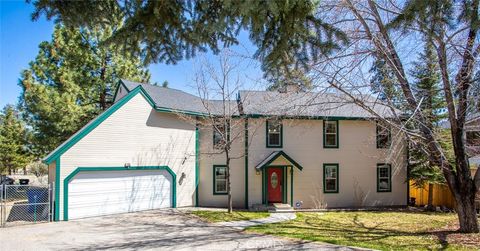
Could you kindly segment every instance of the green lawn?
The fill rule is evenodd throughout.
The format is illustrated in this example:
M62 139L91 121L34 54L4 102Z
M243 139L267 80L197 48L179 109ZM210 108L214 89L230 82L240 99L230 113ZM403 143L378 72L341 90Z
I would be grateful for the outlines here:
M249 220L263 218L268 217L270 213L264 212L258 212L236 211L231 212L233 213L228 213L225 211L217 211L201 210L198 211L192 211L192 215L193 214L208 222L214 223L215 222L241 221L245 220Z
M388 212L327 212L325 213L297 213L297 219L287 222L250 227L246 231L314 241L325 242L335 244L387 250L435 250L439 249L480 250L480 234L461 234L455 232L457 219L456 214L436 213Z

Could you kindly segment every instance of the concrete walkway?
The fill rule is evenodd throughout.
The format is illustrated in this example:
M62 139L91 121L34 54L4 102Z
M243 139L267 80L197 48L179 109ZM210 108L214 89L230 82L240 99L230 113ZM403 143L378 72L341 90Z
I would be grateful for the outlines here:
M203 222L187 213L171 209L173 210L156 210L68 221L11 227L0 229L0 250L95 250L169 250L173 251L184 250L212 251L217 250L345 250L359 250L356 248L346 247L323 243L293 240L272 236L244 232L235 228L239 226L238 222L232 227L211 224ZM280 215L271 217L269 221L275 221L284 216Z
M265 224L276 223L295 219L297 214L293 213L271 213L269 217L258 219L251 220L239 221L224 222L214 223L214 225L226 227L231 227L233 228L242 230L248 227Z

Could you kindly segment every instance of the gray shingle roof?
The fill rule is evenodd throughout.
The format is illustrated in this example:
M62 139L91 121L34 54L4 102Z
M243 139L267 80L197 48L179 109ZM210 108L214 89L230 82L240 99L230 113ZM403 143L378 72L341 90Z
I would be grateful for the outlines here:
M330 93L302 92L292 92L282 93L274 91L240 91L240 99L242 103L243 113L252 115L254 114L261 115L274 116L323 117L339 117L362 118L372 118L376 117L358 105L353 103L351 99L345 95ZM365 100L365 104L381 116L390 117L392 112L387 106L374 99L373 97L365 95L366 96L356 96L362 100Z
M217 115L226 114L239 115L237 101L229 101L225 107L227 109L225 113L223 111L223 101L219 100L202 100L201 98L183 91L175 89L162 87L149 84L133 82L125 80L122 81L129 92L140 85L154 101L157 107L175 110L185 111Z
M275 91L239 91L239 98L241 105L242 114L249 115L280 116L303 117L334 117L357 118L374 118L375 116L353 102L348 96L339 94L329 93L301 92L291 92L283 93ZM199 97L180 90L162 87L143 83L139 83L123 80L124 84L129 91L140 85L154 101L157 107L162 108L208 114L219 115L223 115L223 102L220 100L203 100ZM370 96L356 96L365 101L365 104L382 117L391 117L391 110L379 101ZM240 115L237 102L232 100L226 105L230 115Z

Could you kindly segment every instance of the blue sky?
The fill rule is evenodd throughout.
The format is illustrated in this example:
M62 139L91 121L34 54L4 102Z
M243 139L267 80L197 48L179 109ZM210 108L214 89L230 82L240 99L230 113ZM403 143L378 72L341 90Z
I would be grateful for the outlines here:
M0 0L0 108L7 104L16 104L22 88L18 87L18 80L20 76L20 72L28 67L28 63L34 59L38 52L38 46L40 42L50 40L54 25L53 21L46 21L45 17L40 18L38 21L32 22L30 16L33 10L33 6L22 1L12 1ZM192 60L188 61L184 60L176 65L155 64L149 66L152 77L151 81L161 83L167 79L170 87L184 90L192 93L196 92L192 88L192 75L194 71ZM243 46L236 46L231 49L243 54L249 53L250 55L255 51L255 47L248 40L247 34L242 33L239 39ZM253 64L250 63L242 65L243 73L254 79L260 78L262 74L257 63ZM211 53L207 53L206 58L214 62L215 58Z

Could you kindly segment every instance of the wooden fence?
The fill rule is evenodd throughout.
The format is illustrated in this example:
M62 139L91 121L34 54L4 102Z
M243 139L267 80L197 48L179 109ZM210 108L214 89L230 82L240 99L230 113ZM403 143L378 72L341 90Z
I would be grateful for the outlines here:
M455 206L455 202L452 194L450 190L447 185L433 184L433 206L445 206L453 209ZM428 199L429 187L427 183L422 189L413 185L413 181L410 181L410 198L415 198L416 200L415 202L416 206L423 206L428 204Z

